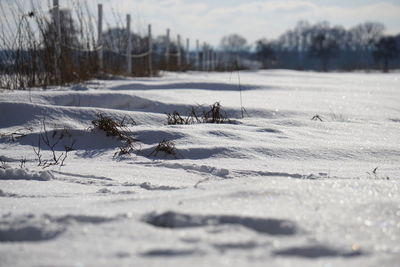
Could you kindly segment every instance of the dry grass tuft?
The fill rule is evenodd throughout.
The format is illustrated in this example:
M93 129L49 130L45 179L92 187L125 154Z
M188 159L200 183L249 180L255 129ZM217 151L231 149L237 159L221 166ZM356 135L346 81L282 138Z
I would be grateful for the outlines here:
M190 111L187 116L181 116L176 110L171 114L167 112L167 125L186 125L200 123L230 123L231 121L227 118L226 112L222 111L222 105L218 102L213 103L215 104L210 105L208 109L206 109L201 105L197 107L192 107Z
M179 152L178 151L176 148L175 143L172 141L164 139L160 142L159 143L156 147L149 155L150 156L156 156L161 152L165 153L165 154L174 156L176 159Z
M130 155L135 150L136 146L138 140L132 137L133 133L127 127L136 125L136 123L131 117L125 116L120 120L101 114L97 114L97 119L93 120L92 121L93 126L105 132L107 136L117 137L119 139L124 142L124 146L119 147L120 151L116 152L114 156Z

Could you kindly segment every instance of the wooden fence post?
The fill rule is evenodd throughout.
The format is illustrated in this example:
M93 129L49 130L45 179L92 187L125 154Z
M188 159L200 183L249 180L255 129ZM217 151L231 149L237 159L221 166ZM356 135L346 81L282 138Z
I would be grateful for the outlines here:
M214 71L214 50L215 49L211 48L210 47L209 54L208 58L210 59L210 64L208 65L210 65L209 69L210 71Z
M127 14L126 20L127 24L126 26L127 41L128 39L127 46L126 56L127 64L127 71L128 75L132 75L132 59L131 55L132 51L132 47L131 30L131 18L130 14Z
M170 48L170 29L167 29L166 34L166 49L165 54L166 66L166 70L170 69L169 68L169 64Z
M218 61L217 58L217 52L215 51L213 51L213 71L215 71L217 66Z
M202 70L205 71L206 71L207 63L207 47L205 42L204 41L203 48L202 63Z
M190 62L190 51L189 53L190 41L188 37L186 40L186 50L185 48L186 52L185 50L186 54L186 60L185 58L186 63L185 63L187 67L185 68L189 68Z
M56 36L54 37L56 38L55 43L55 53L54 57L55 69L55 73L56 79L58 83L61 83L61 73L60 69L59 62L61 55L61 30L60 17L60 13L59 0L53 0L53 5L52 14L54 30Z
M148 26L148 58L149 75L151 78L153 70L152 69L152 27L150 23Z
M195 66L196 70L200 70L200 48L199 41L200 40L196 39L196 59Z
M208 56L209 54L208 58L210 59L209 68L208 67L209 71L213 71L214 69L214 52L213 48L210 48L209 52L208 50Z
M213 52L211 46L208 51L208 60L209 58L208 63L208 71L212 71L213 69L212 70L213 62L213 58L212 56Z
M98 4L98 39L97 43L98 55L98 62L99 72L102 73L103 73L103 38L102 34L103 24L102 25L103 19L103 8L102 4Z
M181 71L181 37L178 33L177 38L177 65L178 71Z

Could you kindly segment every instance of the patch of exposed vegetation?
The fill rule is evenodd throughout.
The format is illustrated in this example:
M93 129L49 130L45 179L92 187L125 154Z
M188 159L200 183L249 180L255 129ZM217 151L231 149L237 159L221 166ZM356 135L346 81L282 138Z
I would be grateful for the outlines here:
M93 129L97 129L96 128L105 132L107 136L116 137L121 140L124 144L123 146L119 147L119 151L115 153L115 156L130 155L135 150L136 146L138 140L131 136L134 135L128 127L136 125L136 123L130 116L124 116L121 120L117 119L101 114L97 114L97 119L92 120Z
M166 155L170 155L176 158L179 153L174 142L169 140L163 139L165 140L160 141L158 145L155 148L149 155L150 156L156 156L161 152L165 153Z
M18 129L12 132L4 133L0 133L0 139L5 138L10 142L14 142L19 139L24 137L28 134L33 131L33 128L31 127L23 127L25 128Z
M206 108L200 105L196 107L192 107L186 116L182 116L177 110L172 113L167 113L167 125L186 125L200 123L229 123L231 122L226 114L227 113L222 110L222 106L219 102L215 102L215 103Z

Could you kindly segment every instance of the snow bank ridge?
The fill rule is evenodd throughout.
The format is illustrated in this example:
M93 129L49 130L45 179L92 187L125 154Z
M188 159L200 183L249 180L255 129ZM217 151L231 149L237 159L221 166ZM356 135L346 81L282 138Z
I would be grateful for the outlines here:
M98 224L110 222L116 220L125 218L125 215L118 215L114 217L109 217L85 215L73 215L69 214L62 216L54 216L48 215L36 216L32 214L19 215L7 214L0 217L0 242L22 242L27 241L34 242L50 240L55 238L66 231L69 225L74 224Z
M54 177L53 173L50 171L41 171L37 172L22 168L12 168L7 165L5 165L0 168L0 180L28 180L47 181L53 179Z
M181 169L193 171L212 175L220 177L227 177L229 174L229 170L224 168L218 168L210 166L204 165L189 164L179 163L160 163L159 166L162 166L167 168L176 169Z

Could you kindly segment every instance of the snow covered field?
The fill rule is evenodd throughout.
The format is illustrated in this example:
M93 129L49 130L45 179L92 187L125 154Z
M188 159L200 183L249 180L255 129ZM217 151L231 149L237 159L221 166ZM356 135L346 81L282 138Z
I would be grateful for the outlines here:
M163 77L101 81L93 81L86 84L43 91L0 92L0 250L0 266L400 266L400 74L322 73L286 71L240 72L245 119L241 119L238 73L205 73L167 74ZM188 114L192 106L202 105L206 108L219 100L231 123L218 124L167 125L167 114L177 111L182 115ZM96 113L118 119L132 117L137 125L128 125L137 149L130 155L117 156L124 142L94 127L91 122L97 118ZM65 146L74 148L65 159L64 166L56 165L45 168L38 166L40 156L43 165L52 163L53 153L44 142L47 138L60 162L65 157ZM176 154L152 153L162 139L175 142Z

